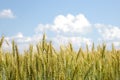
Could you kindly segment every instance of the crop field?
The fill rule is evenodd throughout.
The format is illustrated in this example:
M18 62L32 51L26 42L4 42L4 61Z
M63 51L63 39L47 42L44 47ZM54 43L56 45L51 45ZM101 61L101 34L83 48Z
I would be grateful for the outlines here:
M60 46L60 50L56 50L53 46L51 42L47 42L45 38L45 35L43 35L43 39L37 44L36 45L36 50L34 50L33 45L31 45L29 46L29 50L24 50L24 52L22 55L19 51L17 45L14 41L10 42L12 43L12 51L7 52L3 50L2 45L3 47L4 37L1 37L0 40L0 80L120 80L120 50L116 50L114 46L115 45L113 45L111 50L107 50L106 45L104 44L98 45L96 48L93 43L91 50L90 48L89 50L87 44L85 50L81 48L80 47L79 51L74 50L71 43L66 47L65 46L61 47Z

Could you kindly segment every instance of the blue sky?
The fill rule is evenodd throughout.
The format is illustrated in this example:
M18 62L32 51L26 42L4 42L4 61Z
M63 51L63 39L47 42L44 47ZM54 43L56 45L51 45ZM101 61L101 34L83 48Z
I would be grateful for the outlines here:
M15 39L17 43L21 46L23 46L31 42L37 42L37 41L41 36L43 32L46 32L48 39L53 40L53 43L57 43L61 42L65 43L70 40L73 44L80 44L77 46L81 46L84 42L85 43L91 44L91 42L96 42L94 43L105 41L109 43L109 44L115 42L115 44L119 47L120 42L119 44L120 36L119 38L120 30L120 15L119 17L120 11L120 4L119 6L120 1L118 0L73 0L58 0L43 0L45 1L39 0L33 0L35 1L25 0L14 1L12 0L1 0L0 3L0 35L4 34L5 35L7 40L10 41L13 39ZM58 41L59 37L60 38L62 39ZM66 23L63 22L67 21L66 22Z

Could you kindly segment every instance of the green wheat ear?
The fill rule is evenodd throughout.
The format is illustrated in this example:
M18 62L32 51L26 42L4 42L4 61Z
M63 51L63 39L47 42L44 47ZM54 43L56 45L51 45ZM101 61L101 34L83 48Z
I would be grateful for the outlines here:
M4 36L2 36L2 38L0 40L0 48L1 48L4 40Z
M45 48L45 44L46 36L47 35L43 34L42 42L42 46L43 52Z
M12 44L12 49L13 57L15 57L15 43L13 39Z

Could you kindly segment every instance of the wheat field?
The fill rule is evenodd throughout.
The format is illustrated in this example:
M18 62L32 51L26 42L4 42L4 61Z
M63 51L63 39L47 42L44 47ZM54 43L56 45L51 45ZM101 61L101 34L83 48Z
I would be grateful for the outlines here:
M88 47L86 44L86 48L84 51L81 47L79 50L79 51L74 50L71 43L66 47L60 47L60 49L59 51L54 48L52 44L52 42L46 42L45 35L43 35L43 39L37 44L36 45L36 52L33 48L33 44L29 46L29 50L24 50L24 52L22 55L19 51L17 45L13 40L12 43L12 51L7 52L3 51L2 46L3 46L4 38L5 37L1 37L0 40L0 80L120 80L120 50L116 50L114 46L115 45L113 45L111 50L107 50L106 45L104 44L99 45L95 48L94 44L93 44L91 49L88 49Z

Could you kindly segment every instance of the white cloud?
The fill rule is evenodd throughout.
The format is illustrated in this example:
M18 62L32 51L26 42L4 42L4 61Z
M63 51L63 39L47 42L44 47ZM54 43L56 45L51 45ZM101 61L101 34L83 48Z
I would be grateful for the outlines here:
M56 32L57 32L61 33L59 32L69 33L67 32L74 33L79 33L83 34L89 32L91 28L91 24L89 22L83 14L79 14L76 16L70 15L72 14L68 14L67 16L62 15L58 15L54 20L53 24L48 24L42 25L44 24L39 24L37 28L34 30L37 32L42 32L40 31L46 32L48 30Z
M120 48L120 42L118 41L114 41L113 43L115 47Z
M4 42L3 49L6 51L6 50L12 50L12 40L14 40L16 44L16 42L20 51L23 51L24 49L28 49L29 46L29 44L32 44L35 45L37 42L41 40L42 36L41 34L35 34L32 36L30 38L29 36L24 36L23 33L19 32L16 35L13 36L5 37L5 41L7 41L7 43L6 42ZM7 44L7 43L9 43ZM9 44L9 45L8 45Z
M51 25L47 24L46 25L42 24L39 24L37 28L35 28L35 32L37 33L41 32L45 32L45 31L50 29L51 27Z
M65 45L69 43L70 42L75 46L79 46L79 47L83 45L84 43L84 45L87 44L90 46L92 42L91 39L85 37L81 37L73 36L75 37L71 36L71 37L61 35L57 35L57 36L52 38L52 42L53 41L56 43L54 44L61 45Z
M110 25L100 24L95 24L95 26L99 34L98 38L100 42L100 43L104 41L106 43L109 48L111 48L112 42L116 48L119 49L120 49L120 41L119 43L120 39L120 28L117 26Z
M29 37L25 36L20 32L18 33L14 36L6 37L5 39L10 42L12 42L12 40L15 40L16 43L29 43L33 40L31 38L33 37Z
M111 40L120 39L120 28L116 26L108 25L98 24L94 25L97 27L98 31L101 35L104 40Z
M79 14L75 16L70 14L66 15L68 16L60 15L56 16L52 24L44 24L40 23L35 29L35 34L34 34L31 36L25 36L20 32L15 35L16 36L6 37L6 38L9 42L13 40L14 39L18 45L20 49L24 49L27 48L30 43L32 44L36 44L37 42L41 40L43 33L43 32L47 33L47 40L51 40L55 46L64 45L68 44L70 42L74 45L72 46L79 48L80 46L84 46L84 45L88 44L89 48L92 44L92 42L97 42L94 44L98 44L103 42L104 40L107 44L108 45L112 45L110 44L114 43L116 47L120 47L120 29L119 27L111 25L97 24L91 24L83 14ZM5 46L7 46L6 44ZM92 32L93 31L95 32Z
M90 31L91 33L92 27L90 23L87 19L83 14L79 14L75 16L71 14L69 14L65 16L64 15L60 15L56 16L52 24L41 24L41 22L35 30L36 34L42 34L44 32L49 34L46 35L50 35L53 37L48 36L48 39L53 41L54 45L67 44L69 43L67 42L71 42L74 46L79 46L79 47L86 44L91 45L91 41L93 41L85 36L81 36L82 34L86 35L89 34ZM69 33L69 37L68 35Z
M12 11L11 9L5 9L1 11L0 12L0 18L15 18L15 16Z
M14 37L19 38L23 38L23 34L20 32Z

